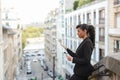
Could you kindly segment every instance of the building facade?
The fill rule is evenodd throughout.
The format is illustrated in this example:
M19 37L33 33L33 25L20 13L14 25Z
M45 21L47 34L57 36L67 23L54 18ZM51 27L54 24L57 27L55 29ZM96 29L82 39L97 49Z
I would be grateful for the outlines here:
M48 14L48 15L46 19L45 25L46 23L44 34L45 32L45 54L47 58L51 63L55 64L54 61L56 62L56 55L57 57L56 50L57 52L56 47L57 47L56 44L56 27L57 29L56 25L56 21L57 9L56 9L52 11ZM51 65L51 66L55 68L55 66Z
M3 80L4 77L3 72L3 46L2 48L3 44L3 37L2 28L1 15L2 11L1 13L1 0L0 1L0 80Z
M109 22L109 26L108 24L109 28L109 53L116 53L120 52L120 1L118 0L107 0L109 1L108 5L109 4L108 10L109 12L109 16L108 18Z
M94 65L110 53L116 53L120 52L120 33L119 35L120 27L120 1L118 0L95 0L95 1L85 5L78 9L74 11L70 12L65 12L67 11L65 7L66 7L65 3L67 2L65 0L61 0L60 3L60 8L58 8L58 13L56 19L56 40L57 40L61 39L64 44L68 46L67 47L75 51L78 46L81 42L82 40L78 38L76 30L76 25L83 23L90 24L94 25L95 29L95 48L93 52L92 59L91 63ZM56 68L58 71L58 73L61 73L64 78L67 79L73 74L73 70L74 64L66 60L66 57L64 53L66 53L66 51L62 48L60 46L58 42L54 43L57 44L56 51L57 56L56 61ZM50 41L51 34L50 36L50 32L47 32L47 36L45 37L49 38ZM51 46L46 44L46 42L44 43L48 46L47 47ZM49 31L52 29L48 28ZM47 43L50 43L48 40ZM46 52L49 53L50 53L50 51Z
M83 6L75 11L65 14L65 42L64 42L67 46L69 48L73 50L74 52L78 46L81 42L82 40L78 38L76 30L76 25L84 23L89 24L90 24L94 25L95 29L96 36L95 37L95 48L93 52L92 59L92 64L94 64L98 62L100 60L107 55L108 55L108 18L107 20L108 16L107 17L108 13L108 2L105 0L100 0L102 1L97 0L93 2ZM65 59L66 65L65 63L66 68L66 72L67 76L72 75L73 73L73 69L74 65L70 62L66 60Z
M18 75L21 67L21 60L22 54L21 35L21 26L19 22L19 19L15 16L14 9L8 8L3 8L2 11L2 24L3 30L2 28L3 34L3 47L2 45L3 51L3 74L2 72L3 76L3 80L14 80L16 79L16 75Z

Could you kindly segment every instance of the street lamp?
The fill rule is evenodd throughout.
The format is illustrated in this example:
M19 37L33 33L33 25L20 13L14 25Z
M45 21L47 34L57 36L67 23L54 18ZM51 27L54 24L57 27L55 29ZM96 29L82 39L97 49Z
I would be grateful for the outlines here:
M53 80L55 80L55 53L53 53Z

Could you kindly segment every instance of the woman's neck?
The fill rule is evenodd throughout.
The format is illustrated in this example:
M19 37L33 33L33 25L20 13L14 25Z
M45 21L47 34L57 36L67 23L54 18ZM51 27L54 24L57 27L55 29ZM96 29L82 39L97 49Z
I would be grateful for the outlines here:
M88 36L86 34L83 39L86 39Z

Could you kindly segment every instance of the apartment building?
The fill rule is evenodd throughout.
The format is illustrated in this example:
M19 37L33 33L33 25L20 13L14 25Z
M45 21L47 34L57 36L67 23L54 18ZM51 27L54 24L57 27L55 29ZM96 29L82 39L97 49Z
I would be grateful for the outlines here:
M3 34L3 47L2 45L3 51L3 59L2 57L3 61L3 71L2 76L3 74L3 80L14 80L16 79L16 75L18 75L21 67L21 60L22 54L21 35L21 27L19 21L19 19L18 18L13 15L15 15L13 11L14 11L13 9L9 8L3 8L2 11L2 24L3 30L2 28Z
M44 33L45 33L45 54L50 62L53 63L54 59L53 61L53 57L54 57L58 56L56 54L56 16L57 12L56 14L57 10L56 8L55 10L54 10L49 13L45 23L46 25Z
M67 46L69 48L73 50L74 52L78 46L81 42L82 40L78 38L76 30L76 25L78 24L85 23L94 25L96 33L95 40L95 48L93 52L92 59L92 64L94 64L104 57L104 56L108 55L108 18L107 20L108 16L107 16L108 14L108 10L107 12L108 8L107 10L108 3L107 0L97 0L93 2L83 6L77 10L69 13L67 14L65 14L65 42L64 42ZM70 62L66 60L65 59L66 65L65 63L66 69L66 75L67 75L66 77L73 74L73 70L74 64L73 64Z
M13 37L15 33L11 30L8 30L10 29L6 26L3 26L3 41L4 41L3 45L3 49L4 57L3 58L4 64L3 68L4 72L3 71L4 76L4 80L14 80L15 68L15 58L16 58L15 54L13 50L14 49L13 46L13 40L14 42Z
M0 80L3 80L4 76L3 78L3 47L2 49L3 41L3 37L2 28L1 15L1 0L0 1Z
M108 6L109 15L108 19L109 21L108 25L109 27L109 53L116 53L120 52L120 0L108 0L109 2L108 1L109 7Z

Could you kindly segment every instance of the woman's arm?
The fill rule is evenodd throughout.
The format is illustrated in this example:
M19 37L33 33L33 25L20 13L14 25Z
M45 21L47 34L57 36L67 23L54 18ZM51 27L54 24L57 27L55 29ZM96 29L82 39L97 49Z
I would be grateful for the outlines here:
M91 47L90 42L86 42L83 46L83 52L80 52L85 56L83 58L75 57L73 57L73 62L72 60L73 63L84 64L90 63L91 55L92 51Z
M76 57L77 56L76 53L75 53L69 49L67 47L66 51L69 52L67 53L73 57Z
M76 57L76 54L65 46L65 45L62 44L61 41L59 41L61 46L68 52L68 54L72 56L72 57Z

